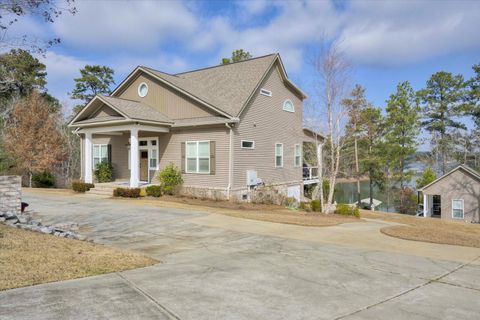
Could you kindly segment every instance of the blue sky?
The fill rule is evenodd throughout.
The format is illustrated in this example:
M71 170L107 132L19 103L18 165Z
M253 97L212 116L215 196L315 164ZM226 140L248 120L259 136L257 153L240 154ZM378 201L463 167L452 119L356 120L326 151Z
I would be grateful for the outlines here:
M280 52L290 78L308 92L313 91L309 60L309 49L317 47L322 39L329 41L338 40L354 67L351 83L359 83L366 87L368 97L376 106L382 106L399 81L410 80L415 89L420 89L432 73L441 70L464 74L467 78L472 75L471 66L480 62L480 1L474 1L214 1L210 2L202 1L76 1L78 12L75 16L65 15L52 25L26 19L12 29L12 34L26 32L41 38L61 37L62 43L49 50L43 61L47 66L48 91L70 106L74 105L68 95L74 85L73 78L79 75L78 70L86 64L108 65L116 71L115 78L118 83L138 64L173 73L216 64L235 49L243 48L258 56L274 52Z

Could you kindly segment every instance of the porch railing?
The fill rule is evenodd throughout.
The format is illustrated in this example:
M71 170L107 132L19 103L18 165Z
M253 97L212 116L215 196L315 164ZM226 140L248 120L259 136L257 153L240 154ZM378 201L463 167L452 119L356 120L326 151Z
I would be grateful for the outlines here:
M303 167L303 180L310 180L317 179L319 178L318 173L318 167L314 166L316 167Z

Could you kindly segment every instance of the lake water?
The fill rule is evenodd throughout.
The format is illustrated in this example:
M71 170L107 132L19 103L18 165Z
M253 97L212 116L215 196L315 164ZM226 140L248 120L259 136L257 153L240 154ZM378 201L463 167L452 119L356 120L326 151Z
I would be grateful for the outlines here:
M336 187L335 200L339 203L355 203L357 200L357 182L345 182L343 183L337 183ZM381 201L383 203L375 210L390 212L396 212L396 211L393 205L393 200L387 198L385 191L380 191L378 187L374 186L373 191L373 198ZM360 189L361 199L369 198L369 181L360 181Z

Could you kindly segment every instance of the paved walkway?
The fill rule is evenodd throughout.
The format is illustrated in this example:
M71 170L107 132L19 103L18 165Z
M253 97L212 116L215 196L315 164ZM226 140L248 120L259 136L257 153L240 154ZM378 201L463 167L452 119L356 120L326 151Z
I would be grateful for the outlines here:
M24 197L46 222L77 222L98 242L145 253L160 259L162 263L151 267L113 274L28 287L0 292L0 319L317 319L476 319L480 313L480 250L476 249L406 241L385 236L380 233L381 222L352 223L333 227L305 227L247 220L177 208L173 209L139 202L92 198L87 196L26 192Z

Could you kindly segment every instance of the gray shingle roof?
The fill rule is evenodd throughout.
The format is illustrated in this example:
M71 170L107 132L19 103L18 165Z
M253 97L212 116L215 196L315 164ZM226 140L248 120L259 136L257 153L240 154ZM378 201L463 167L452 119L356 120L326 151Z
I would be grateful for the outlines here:
M145 120L166 123L174 123L171 119L165 115L151 107L143 103L135 101L118 98L115 97L99 96L100 99L111 105L126 116L131 119L140 120Z
M265 56L226 65L221 65L172 75L146 67L142 67L160 78L189 93L201 100L232 116L238 116L244 105L262 78L277 56L277 53Z

